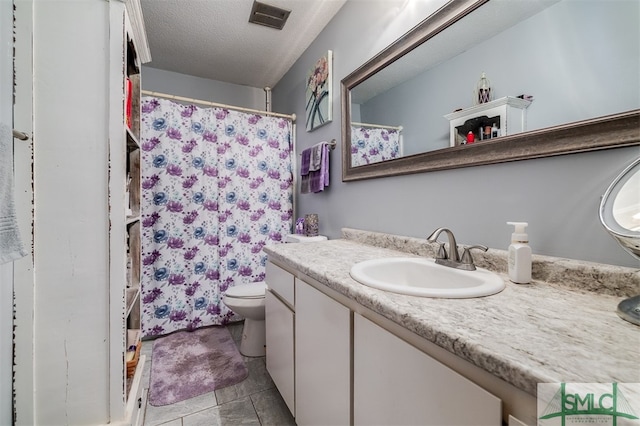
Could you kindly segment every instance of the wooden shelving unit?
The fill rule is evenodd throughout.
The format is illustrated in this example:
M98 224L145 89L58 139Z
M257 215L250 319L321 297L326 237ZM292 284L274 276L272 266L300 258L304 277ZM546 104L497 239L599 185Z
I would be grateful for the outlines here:
M110 399L111 403L110 414L113 423L137 425L142 424L146 397L141 381L146 356L140 354L141 340L140 306L141 302L140 271L141 260L140 169L140 128L141 62L137 44L141 35L132 28L129 12L134 2L128 0L123 3L111 2L111 23L113 29L111 39L111 100L109 173L110 211L110 251L111 333L110 358L111 384ZM117 24L121 25L122 32L117 31Z
M14 263L14 288L13 379L9 382L8 415L14 424L139 425L143 423L145 391L141 385L145 356L139 355L133 376L127 379L127 327L139 327L140 307L140 231L139 194L139 111L141 63L150 61L139 0L112 0L79 2L27 1L10 8L13 16L9 16L16 42L13 62L16 70L14 114L20 129L30 134L37 130L38 138L19 144L16 160L16 193L21 194L16 203L29 256ZM131 81L132 117L131 126L126 125L125 98L127 76Z
M481 143L482 139L478 126L481 122L480 127L491 126L496 123L498 130L498 137L524 132L527 125L527 109L531 101L509 96L489 102L477 105L448 114L444 116L450 123L450 146L457 146L465 143L466 135L469 131L473 132L477 141Z
M131 31L127 28L125 36L124 99L124 123L126 142L125 220L126 232L126 262L127 268L125 293L126 305L126 341L124 351L126 383L125 392L128 407L131 401L136 399L139 391L136 386L136 375L138 371L138 364L144 365L144 360L140 360L140 258L141 254L140 237L140 98L140 64L136 47Z

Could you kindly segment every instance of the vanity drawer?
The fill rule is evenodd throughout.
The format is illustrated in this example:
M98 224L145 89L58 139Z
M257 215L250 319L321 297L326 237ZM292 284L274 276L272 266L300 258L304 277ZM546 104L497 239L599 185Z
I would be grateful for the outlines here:
M270 262L268 262L266 268L266 283L269 288L293 308L294 305L294 276L290 273Z

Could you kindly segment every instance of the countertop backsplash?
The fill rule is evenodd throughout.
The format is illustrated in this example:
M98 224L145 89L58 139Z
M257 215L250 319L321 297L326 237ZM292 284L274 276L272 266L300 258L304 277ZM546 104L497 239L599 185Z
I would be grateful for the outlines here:
M532 259L532 277L534 281L541 281L551 284L569 288L573 290L593 292L620 297L630 297L640 294L640 269L561 258L533 254ZM391 249L415 255L430 257L435 257L438 246L423 239L348 228L342 228L343 239L377 247ZM498 273L506 273L508 251L490 248L487 252L473 251L473 258L476 266ZM465 243L458 241L459 246Z

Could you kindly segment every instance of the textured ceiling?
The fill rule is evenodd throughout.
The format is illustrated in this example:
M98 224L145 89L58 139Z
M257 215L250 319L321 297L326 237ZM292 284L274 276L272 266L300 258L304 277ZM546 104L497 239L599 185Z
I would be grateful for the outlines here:
M141 0L142 8L152 61L145 66L226 82L260 88L273 87L290 68L347 0L260 0L264 3L292 11L283 30L278 30L248 22L254 0Z

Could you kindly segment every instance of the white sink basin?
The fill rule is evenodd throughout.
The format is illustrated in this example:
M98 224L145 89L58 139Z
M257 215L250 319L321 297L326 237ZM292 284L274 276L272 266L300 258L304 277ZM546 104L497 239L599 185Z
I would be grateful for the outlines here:
M434 259L418 258L382 258L357 263L350 270L351 277L357 281L367 286L392 292L408 295L439 298L471 298L492 295L502 291L505 287L504 280L499 276L485 269L478 268L474 271L466 271L436 264Z

